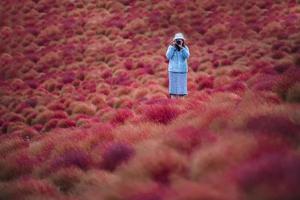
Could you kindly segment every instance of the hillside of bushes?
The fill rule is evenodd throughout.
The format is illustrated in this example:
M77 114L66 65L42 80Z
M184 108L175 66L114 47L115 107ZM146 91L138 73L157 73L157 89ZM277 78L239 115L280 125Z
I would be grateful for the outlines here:
M300 2L296 0L136 0L0 0L0 199L53 200L223 200L300 200L300 44ZM168 63L165 53L176 32L184 32L190 52L188 63L188 96L183 99L170 99L168 92Z

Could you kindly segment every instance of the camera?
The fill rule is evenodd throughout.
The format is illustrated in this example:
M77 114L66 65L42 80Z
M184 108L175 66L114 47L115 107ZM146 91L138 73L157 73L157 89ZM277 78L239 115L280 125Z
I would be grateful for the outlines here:
M181 44L181 40L177 40L175 41L177 45L180 45Z
M175 41L175 45L174 45L177 50L180 51L182 47L181 48L181 44L183 44L181 39L176 39Z

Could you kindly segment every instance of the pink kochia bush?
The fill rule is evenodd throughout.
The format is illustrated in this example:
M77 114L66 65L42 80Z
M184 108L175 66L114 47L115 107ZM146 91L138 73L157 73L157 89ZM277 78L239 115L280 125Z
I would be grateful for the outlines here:
M0 179L6 181L14 179L18 177L25 176L31 173L35 164L38 162L33 158L26 154L26 152L22 152L14 156L1 160L0 165L1 170L0 175Z
M213 132L209 131L210 130L199 129L195 127L189 126L183 126L173 132L169 134L167 134L166 139L165 139L167 143L168 144L175 147L177 149L184 152L189 153L193 152L196 148L200 148L202 146L200 145L210 144L216 141L216 137Z
M49 177L51 182L54 185L58 187L58 189L64 193L66 193L71 192L74 187L81 181L81 178L83 174L83 171L75 167L70 167L68 168L63 168L57 171L57 173L53 174Z
M120 165L125 162L129 160L134 154L134 149L130 146L126 144L120 143L110 143L105 149L102 155L102 161L100 165L101 168L106 170L113 171Z
M92 163L92 160L89 154L85 151L81 149L69 149L67 150L66 150L60 155L54 159L51 165L51 169L54 170L61 168L63 168L73 166L77 167L83 170L86 170L91 167Z
M300 138L300 125L294 123L288 118L283 116L279 116L261 115L262 116L257 116L250 118L247 122L246 127L254 133L263 134L269 135L273 137L281 138L288 141L292 142L296 144L299 142Z
M0 199L16 199L14 200L20 199L21 195L23 199L29 199L58 198L59 196L59 190L52 184L46 180L42 180L37 178L29 177L25 177L9 182L4 182L0 183ZM11 185L15 185L12 188Z
M111 120L112 123L115 124L121 124L125 122L125 121L131 117L133 117L133 113L128 109L121 109L117 111Z
M300 199L300 193L298 187L300 183L300 157L299 153L271 153L269 154L264 154L259 157L255 158L244 163L233 172L234 176L233 176L237 182L240 189L244 192L245 198L261 199L270 200L293 199Z
M143 119L157 123L167 124L169 123L177 117L181 112L182 111L177 108L169 105L153 104L145 107Z

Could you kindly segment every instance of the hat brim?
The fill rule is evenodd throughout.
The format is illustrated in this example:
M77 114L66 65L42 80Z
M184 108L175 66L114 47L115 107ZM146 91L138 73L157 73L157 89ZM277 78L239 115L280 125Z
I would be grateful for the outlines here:
M172 40L180 39L185 40L185 39L181 37L177 37Z

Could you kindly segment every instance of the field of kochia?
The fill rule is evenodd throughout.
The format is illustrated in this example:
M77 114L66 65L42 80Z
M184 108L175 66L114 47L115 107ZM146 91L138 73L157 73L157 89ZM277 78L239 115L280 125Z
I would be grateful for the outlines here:
M296 0L65 0L0 0L0 200L184 200L300 200L300 5ZM188 96L183 99L170 99L168 92L168 61L166 57L166 51L176 32L184 33L190 52L188 63Z

